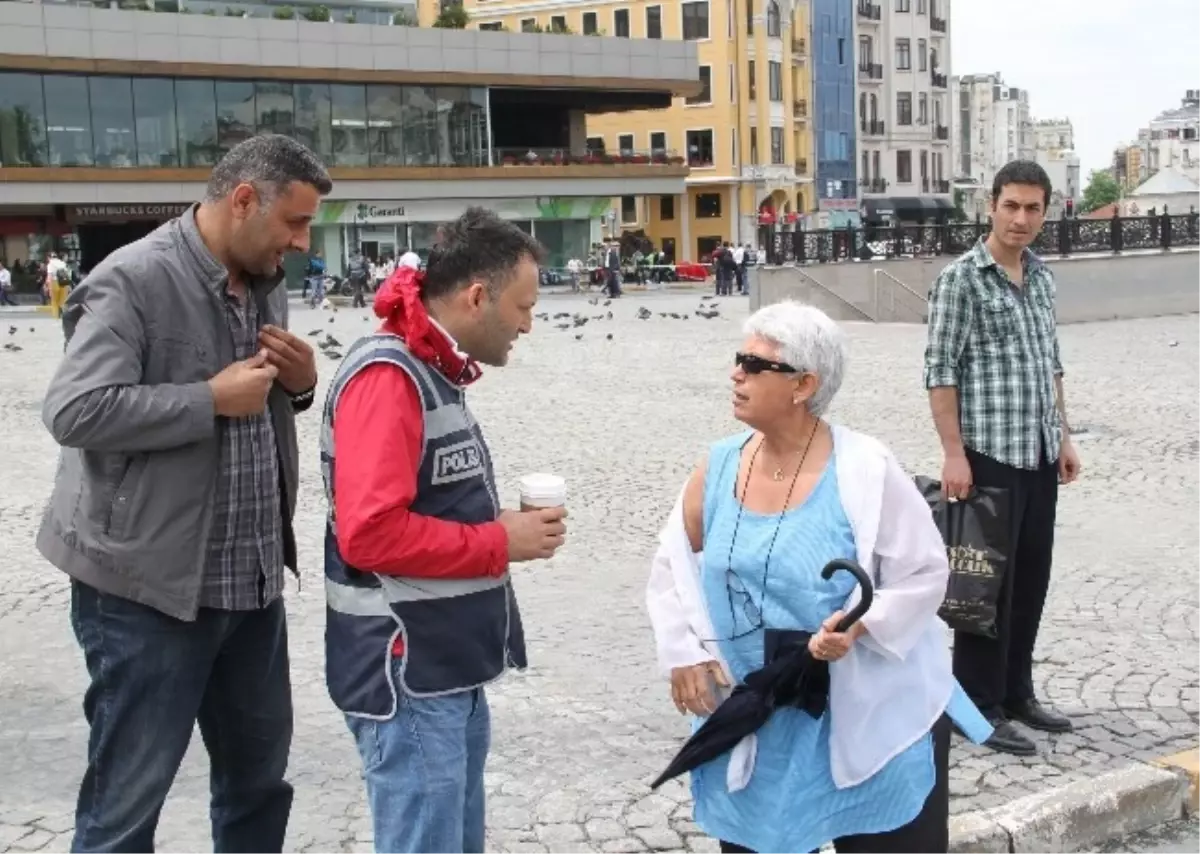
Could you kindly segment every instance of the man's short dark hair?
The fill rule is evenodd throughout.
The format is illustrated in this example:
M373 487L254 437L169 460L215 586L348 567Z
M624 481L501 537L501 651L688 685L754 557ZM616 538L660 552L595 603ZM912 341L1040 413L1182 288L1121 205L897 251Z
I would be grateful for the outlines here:
M302 183L312 186L323 196L332 191L332 181L325 167L312 151L294 139L278 134L262 134L246 140L233 147L212 170L206 189L205 201L213 202L225 198L241 184L248 183L254 186L264 203L268 204L292 183Z
M1003 188L1010 184L1021 184L1039 186L1044 190L1044 209L1049 207L1052 190L1050 178L1042 166L1034 161L1022 160L1016 160L1008 163L999 170L994 177L992 189L992 202L993 206L998 202Z
M428 299L438 299L452 294L476 281L481 281L494 292L501 290L516 267L526 258L541 264L545 251L536 240L512 223L481 207L471 207L455 220L441 226L438 240L429 253L421 295Z

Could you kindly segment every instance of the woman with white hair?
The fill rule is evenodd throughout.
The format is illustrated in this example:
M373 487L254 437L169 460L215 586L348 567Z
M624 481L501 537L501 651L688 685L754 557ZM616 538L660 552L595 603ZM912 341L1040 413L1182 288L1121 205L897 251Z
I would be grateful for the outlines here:
M715 443L689 479L661 536L647 593L661 667L670 675L672 699L680 712L703 718L714 710L725 690L768 663L770 630L802 631L818 667L828 667L829 689L824 709L778 708L758 733L691 774L696 823L721 842L721 851L811 851L832 840L838 852L935 852L948 850L947 769L951 719L974 741L987 739L990 728L953 679L944 626L937 616L949 576L945 548L926 502L891 453L879 441L824 420L845 372L846 348L841 330L823 312L793 301L764 307L748 319L733 373L733 415L751 429ZM821 568L834 559L855 559L874 580L874 600L862 619L841 634L836 623L858 601L855 580L845 572L823 580Z

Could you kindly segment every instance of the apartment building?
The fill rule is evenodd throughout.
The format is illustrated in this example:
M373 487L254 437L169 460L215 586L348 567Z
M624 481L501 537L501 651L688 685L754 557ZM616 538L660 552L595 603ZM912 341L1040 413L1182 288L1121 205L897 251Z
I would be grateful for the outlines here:
M312 239L336 273L354 248L380 258L410 247L422 254L435 240L437 227L473 204L485 204L543 242L554 266L584 255L601 234L614 195L681 197L688 166L666 157L591 157L587 147L588 116L669 107L675 97L693 97L699 89L695 46L682 42L661 43L650 56L634 55L618 41L575 36L469 32L396 25L384 14L374 23L281 19L263 3L264 17L137 11L60 3L0 2L0 259L38 260L53 248L91 268L115 248L138 238L200 198L211 167L232 146L258 132L284 133L303 141L329 165L335 188L318 212Z
M665 156L679 158L690 168L684 194L646 195L629 191L613 200L611 232L639 230L679 261L705 258L720 242L762 243L773 229L793 229L800 215L815 208L809 29L809 0L513 0L464 0L472 29L535 32L570 32L593 37L598 49L640 56L657 56L665 43L682 40L696 45L701 90L690 97L676 97L668 108L587 116L587 147L597 155ZM591 68L596 61L591 52L582 50L571 59L574 68ZM437 16L437 0L421 7L422 19Z
M1127 173L1127 181L1134 187L1160 170L1170 168L1196 182L1200 182L1200 90L1186 90L1179 107L1163 111L1144 128L1139 130L1137 142L1128 147L1138 151L1138 169Z
M1035 121L1034 128L1036 161L1045 169L1050 179L1053 190L1048 212L1049 218L1057 218L1076 210L1082 194L1080 158L1074 150L1074 135L1072 121L1068 118L1055 118Z
M855 147L862 216L869 222L944 220L953 208L950 183L953 167L951 159L950 58L950 0L854 0L855 26L857 143Z
M955 174L955 188L964 192L967 213L985 213L994 174L1004 165L1013 160L1036 160L1037 149L1028 91L1006 85L999 73L963 75L952 80L952 89L957 95L957 131L954 135L953 158Z

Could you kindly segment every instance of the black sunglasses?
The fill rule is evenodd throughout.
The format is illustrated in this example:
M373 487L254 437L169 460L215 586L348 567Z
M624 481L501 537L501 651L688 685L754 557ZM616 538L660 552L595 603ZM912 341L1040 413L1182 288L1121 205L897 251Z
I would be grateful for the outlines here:
M738 352L735 356L735 364L748 374L755 375L765 372L784 373L800 373L797 369L788 364L769 360L753 354Z

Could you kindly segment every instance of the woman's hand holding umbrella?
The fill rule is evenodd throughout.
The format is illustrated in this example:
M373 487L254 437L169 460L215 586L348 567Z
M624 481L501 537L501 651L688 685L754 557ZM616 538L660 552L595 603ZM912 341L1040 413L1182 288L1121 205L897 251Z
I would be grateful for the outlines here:
M859 637L867 631L862 622L856 622L843 631L838 631L839 625L846 615L839 610L824 621L819 631L809 639L808 648L814 659L828 662L837 661L846 655Z
M712 685L713 681L722 688L729 688L729 682L721 666L714 660L686 667L673 668L671 674L671 693L675 706L681 714L690 713L700 717L708 717L716 708L720 700L713 695Z

